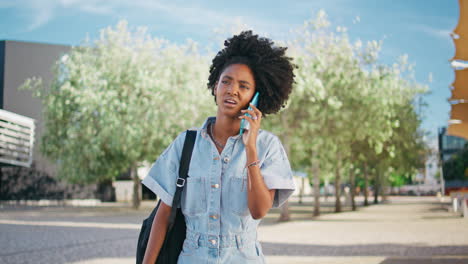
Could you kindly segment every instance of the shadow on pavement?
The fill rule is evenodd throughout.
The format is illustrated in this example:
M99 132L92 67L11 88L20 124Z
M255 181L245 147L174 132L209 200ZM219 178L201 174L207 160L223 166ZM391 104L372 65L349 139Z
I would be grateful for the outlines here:
M378 264L466 264L468 263L468 259L464 258L442 258L444 259L439 258L435 259L425 258L412 259L410 258L404 259L406 258L389 258Z
M365 244L352 246L348 245L339 245L335 246L329 245L292 244L280 243L262 242L261 244L265 255L310 256L384 256L399 257L414 257L418 259L422 257L447 256L468 256L468 246L429 246L398 244ZM385 264L394 263L400 263L398 262L385 262ZM465 263L468 263L468 258L464 258ZM393 261L391 257L387 261ZM434 262L420 262L422 263L432 263ZM406 262L412 264L413 262Z

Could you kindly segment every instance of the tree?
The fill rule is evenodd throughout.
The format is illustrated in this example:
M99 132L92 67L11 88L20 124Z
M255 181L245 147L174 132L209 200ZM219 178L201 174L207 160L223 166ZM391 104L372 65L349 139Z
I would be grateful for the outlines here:
M44 104L45 130L42 140L41 150L47 156L59 164L58 176L71 182L90 183L114 179L121 173L130 169L134 184L133 206L138 207L140 182L136 169L144 162L153 162L178 133L201 121L210 109L210 96L204 87L208 68L207 60L198 53L196 43L190 42L183 45L174 45L167 41L149 36L144 28L140 28L134 32L129 32L126 21L120 21L116 27L102 30L100 38L93 43L87 42L80 46L74 48L58 62L54 70L55 79L50 87L41 87L40 80L32 79L25 82L24 87L34 90Z
M378 47L372 41L364 50L359 43L352 45L344 29L336 34L329 29L329 23L324 12L319 12L317 19L308 21L301 30L297 41L299 57L298 89L304 99L299 105L298 110L304 112L307 121L302 123L301 138L313 136L313 142L300 145L304 153L315 153L310 164L319 163L323 172L332 172L335 176L335 208L337 212L341 211L340 190L344 169L350 167L349 162L351 141L361 138L368 127L363 122L371 122L368 117L372 104L365 102L370 101L371 90L366 84L366 72L362 69ZM311 166L316 175L314 182L319 183L317 166ZM316 191L316 207L314 211L318 214L318 191Z
M305 22L303 28L298 30L297 38L289 43L298 68L296 72L296 84L287 106L281 114L283 122L280 126L288 130L279 130L280 136L287 137L293 166L309 170L314 178L315 192L315 203L314 214L319 215L319 195L318 186L321 175L334 174L335 192L335 212L341 211L340 191L342 181L346 180L345 175L349 176L353 209L357 209L354 201L355 191L355 174L363 171L366 176L368 172L376 171L378 164L383 173L396 166L391 160L397 153L419 153L412 142L419 139L415 135L420 120L414 118L413 99L422 91L418 85L410 81L402 75L409 67L404 59L390 67L378 63L378 55L381 43L372 40L365 46L359 41L352 44L343 28L339 28L337 33L330 30L330 24L324 12L320 11L315 19ZM411 123L405 129L401 129L400 123L407 120ZM414 159L410 159L407 164L413 164ZM368 164L376 165L369 169ZM399 166L404 162L400 159Z

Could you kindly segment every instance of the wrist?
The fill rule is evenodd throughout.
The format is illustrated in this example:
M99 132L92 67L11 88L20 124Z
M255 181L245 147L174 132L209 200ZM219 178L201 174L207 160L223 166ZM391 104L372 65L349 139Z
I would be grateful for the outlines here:
M247 159L249 161L253 161L257 160L257 150L255 145L251 146L246 145L245 148Z
M248 163L246 166L246 168L249 168L255 166L259 166L260 164L260 160L257 160L251 163Z

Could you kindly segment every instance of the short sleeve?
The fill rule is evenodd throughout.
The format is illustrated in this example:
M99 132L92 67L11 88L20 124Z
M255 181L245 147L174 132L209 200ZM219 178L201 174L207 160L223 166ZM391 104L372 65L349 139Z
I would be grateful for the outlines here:
M172 205L173 197L175 193L180 161L180 159L186 132L183 132L168 146L153 164L145 178L143 179L142 183L160 198L166 205Z
M269 143L269 149L261 166L261 173L264 179L264 181L269 190L276 189L273 205L273 209L279 207L291 196L295 189L295 183L294 185L293 175L289 161L285 151L278 137L275 136Z

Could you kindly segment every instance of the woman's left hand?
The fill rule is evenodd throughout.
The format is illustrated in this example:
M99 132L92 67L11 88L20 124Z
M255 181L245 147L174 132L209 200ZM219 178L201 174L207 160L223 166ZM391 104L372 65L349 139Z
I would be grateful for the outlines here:
M246 119L246 121L250 123L250 127L249 130L245 129L242 138L243 136L243 142L246 147L251 147L255 148L256 147L256 143L258 132L259 131L262 117L262 114L260 110L252 104L250 104L250 107L252 107L252 110L241 110L242 114L242 115L238 117L241 119ZM250 117L243 114L248 113L252 116Z

